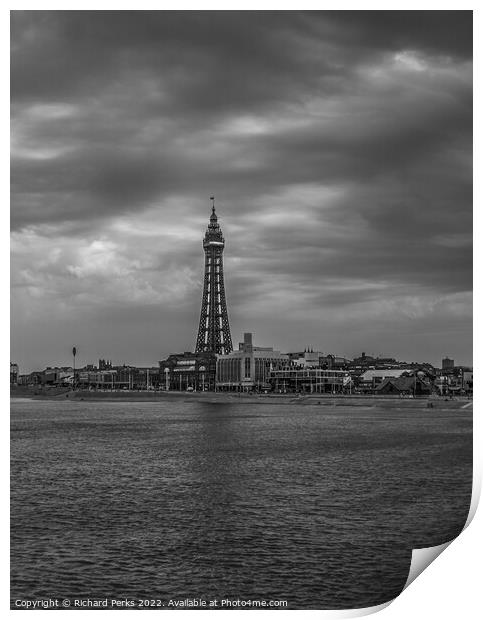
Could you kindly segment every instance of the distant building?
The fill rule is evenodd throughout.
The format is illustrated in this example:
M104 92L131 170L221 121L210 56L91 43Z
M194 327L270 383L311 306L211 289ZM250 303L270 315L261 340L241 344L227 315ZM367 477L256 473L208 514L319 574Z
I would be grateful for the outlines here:
M112 368L112 362L111 360L99 359L98 368L101 371L107 370L111 370Z
M19 374L19 368L18 364L10 362L10 385L16 385L18 384Z
M124 365L122 366L116 367L116 381L121 389L144 389L140 386L143 385L146 389L149 378L149 376L134 367ZM159 378L159 369L157 369L157 374Z
M137 367L133 369L131 389L145 390L158 390L160 387L160 372L158 367ZM119 377L120 372L119 367L116 372ZM125 382L123 386L125 388Z
M57 383L57 373L56 369L52 368L47 368L42 374L41 383L44 385L53 385Z
M18 375L18 380L17 378L18 385L26 386L30 387L37 386L41 384L43 380L43 373L39 371L35 371L25 375Z
M358 357L354 358L352 362L352 366L355 367L365 368L375 364L376 358L369 356L364 352L363 351L360 357Z
M371 369L366 371L361 375L360 375L357 381L357 388L363 392L371 393L385 380L389 378L394 379L404 376L409 376L412 372L407 369Z
M116 372L113 370L105 370L101 371L95 370L89 370L84 368L76 371L76 386L80 389L85 389L92 388L105 390L108 389L115 389L119 387L116 383Z
M463 388L466 393L470 395L474 394L473 393L473 371L463 371Z
M45 386L65 386L73 382L73 371L72 367L56 367L47 366L44 370L38 373L38 383ZM31 381L30 381L30 383L36 383Z
M442 370L445 371L452 371L454 368L454 359L451 359L447 357L446 357L442 359Z
M319 367L319 360L323 353L319 351L313 351L313 349L308 349L303 352L297 353L288 353L287 355L289 360L294 364L299 367L309 368L310 367L315 368Z
M431 395L431 384L416 376L412 377L406 376L402 376L398 378L387 378L375 388L374 393L380 395L388 395L392 394L397 395L412 395L416 396Z
M352 364L352 360L342 357L336 356L332 354L327 355L319 357L319 367L325 369L337 369L341 370L350 368Z
M97 370L93 370L88 366L76 372L76 381L79 388L86 389L113 390L155 390L159 389L160 381L160 373L158 367L144 367L140 368L127 366L112 367L110 362L111 367Z
M211 352L204 352L198 353L186 352L181 354L172 354L165 360L159 361L160 388L165 390L188 391L207 391L215 389L216 355Z
M439 394L455 396L460 395L473 395L473 373L471 369L460 367L446 371L442 371L436 378L434 382L435 389Z
M441 396L449 394L449 385L453 378L449 378L448 376L440 374L435 379L433 383L434 388L437 394L441 395Z
M289 357L279 351L274 351L272 347L261 347L253 346L251 333L245 333L243 342L239 344L239 349L228 354L217 356L216 365L216 383L217 389L230 391L265 390L270 388L269 378L271 370L276 366L288 363Z
M274 392L319 393L339 393L348 392L351 388L351 378L346 371L338 370L331 370L316 368L302 368L291 366L271 370L269 374L269 381Z

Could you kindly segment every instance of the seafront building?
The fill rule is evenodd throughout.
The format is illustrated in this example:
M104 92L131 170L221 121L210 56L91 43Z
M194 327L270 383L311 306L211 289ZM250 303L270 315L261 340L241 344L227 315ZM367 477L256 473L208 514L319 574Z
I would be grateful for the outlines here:
M446 397L465 395L470 397L473 392L473 370L469 367L457 366L452 371L439 369L429 373L425 364L414 365L410 368L372 369L363 372L325 367L321 357L318 367L300 361L300 356L285 354L270 347L257 347L252 344L251 334L246 334L238 350L226 355L188 352L170 355L167 359L160 362L158 367L137 367L130 365L115 366L110 363L100 363L98 367L91 364L75 369L75 383L73 367L49 367L23 375L17 374L16 368L11 367L11 391L24 389L68 391L75 385L76 389L109 391L114 390L241 391L312 393L336 393L377 395L427 395L431 393Z
M18 364L10 362L10 385L16 385L18 384L19 374L19 369Z
M381 382L371 393L375 395L421 396L427 396L431 394L432 388L431 383L423 377L417 375L421 373L414 373L413 376L401 376L397 378L388 377Z
M262 347L254 346L252 340L252 333L245 333L243 342L239 343L239 349L228 354L216 356L216 389L223 391L266 391L270 389L270 374L275 367L279 367L289 362L288 356L270 347Z
M469 395L473 395L473 372L472 368L460 366L449 369L441 369L435 378L433 386L436 393L443 396L447 396L463 394Z
M106 369L106 364L99 364L99 368L81 369L76 372L75 384L79 388L105 390L155 390L159 389L159 368L155 366L150 367L118 366L113 366L111 361Z
M170 355L167 359L159 362L159 374L160 388L167 391L173 390L180 391L211 391L215 389L216 355L211 352L194 353L190 352Z
M426 367L422 365L417 365L410 368L380 368L367 370L357 378L356 383L357 389L360 393L380 395L385 394L405 394L422 395L431 393L434 377L432 373L428 371Z
M372 393L387 379L395 379L409 375L409 371L406 369L392 368L383 368L381 369L374 369L366 370L363 374L358 377L357 384L360 391L364 393Z
M287 354L290 362L295 365L301 368L316 368L320 366L320 359L323 355L323 353L319 351L312 351L314 350L309 348L301 352L292 352Z
M71 385L73 380L73 371L72 367L52 367L48 366L44 370L31 372L27 375L20 375L18 379L18 384L22 386L39 386L43 385L56 386Z
M290 367L275 369L270 372L269 379L270 384L273 391L280 393L292 392L297 393L350 393L352 386L352 381L348 372L339 370L330 370L312 367L300 368Z

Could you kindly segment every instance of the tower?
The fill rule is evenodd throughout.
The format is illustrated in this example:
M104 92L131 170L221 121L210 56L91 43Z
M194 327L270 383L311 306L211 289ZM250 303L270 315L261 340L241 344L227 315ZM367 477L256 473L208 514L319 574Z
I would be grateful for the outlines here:
M212 212L203 242L203 247L205 254L205 262L204 285L199 326L196 347L196 353L205 352L210 352L218 354L227 354L233 350L231 338L224 286L223 263L224 240L215 210L214 197L211 197L212 203Z

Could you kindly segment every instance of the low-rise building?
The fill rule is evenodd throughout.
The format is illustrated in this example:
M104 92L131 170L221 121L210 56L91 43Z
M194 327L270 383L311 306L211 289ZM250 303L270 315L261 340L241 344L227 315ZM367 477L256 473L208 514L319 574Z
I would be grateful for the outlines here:
M187 352L183 353L170 355L167 359L159 362L159 372L160 388L165 390L186 391L209 391L215 389L216 357L214 353L206 352L198 353Z
M386 368L384 369L372 369L364 371L358 378L356 384L358 390L364 393L373 393L382 382L388 378L395 379L404 376L408 376L412 373L408 369Z
M434 381L435 389L439 394L456 396L461 395L467 395L471 396L473 393L473 372L471 368L465 367L456 367L447 371L442 370L438 377Z
M325 355L319 356L319 367L325 369L331 370L332 369L346 370L350 368L352 363L350 359L332 354Z
M300 368L318 368L320 364L319 360L324 353L310 349L298 354L291 353L289 355L288 353L289 359L292 363Z
M112 367L108 368L105 364L103 369L97 369L93 370L86 367L76 371L76 386L82 389L117 390L155 390L159 389L160 381L160 373L158 367L136 367L126 366Z
M95 389L114 389L120 386L116 386L116 370L106 371L80 369L78 372L76 369L75 385L80 389L94 388Z
M288 366L283 368L271 369L269 376L269 381L273 390L280 393L292 392L299 393L342 393L351 391L351 378L348 372L340 370L330 370L318 368L298 368L294 366Z
M10 362L10 385L16 385L18 384L19 374L19 369L18 364Z
M377 359L367 354L363 351L360 357L356 357L352 360L351 367L354 369L361 369L363 370L373 366L373 368L376 360Z
M463 388L466 393L470 395L474 394L473 393L473 371L468 370L464 370L463 373Z
M375 388L374 393L378 395L398 395L427 396L431 394L431 383L424 380L416 375L412 376L402 376L398 378L386 378Z

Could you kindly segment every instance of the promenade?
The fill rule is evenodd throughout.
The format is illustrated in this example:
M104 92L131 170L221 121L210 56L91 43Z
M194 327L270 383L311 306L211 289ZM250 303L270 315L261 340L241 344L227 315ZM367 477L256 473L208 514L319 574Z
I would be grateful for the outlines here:
M42 389L22 388L17 387L11 390L11 398L27 398L37 400L64 400L68 399L72 401L111 401L152 402L161 401L194 402L272 404L277 403L281 405L296 404L300 405L341 406L368 407L387 403L389 408L416 408L427 407L441 409L457 409L472 406L472 399L461 397L454 398L435 396L412 397L363 395L331 394L318 394L270 393L266 394L246 393L215 392L141 391L117 390L108 391L90 390L71 390L59 388Z

